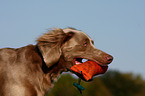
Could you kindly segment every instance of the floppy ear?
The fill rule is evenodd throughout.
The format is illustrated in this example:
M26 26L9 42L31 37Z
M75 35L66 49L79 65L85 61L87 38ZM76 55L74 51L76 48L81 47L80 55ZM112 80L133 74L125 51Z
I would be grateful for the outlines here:
M66 42L72 37L74 33L72 32L64 33L62 29L59 28L57 29L52 30L48 33L46 33L38 38L37 40L37 44L41 53L43 57L44 61L46 64L48 68L55 64L59 61L61 54L61 46Z

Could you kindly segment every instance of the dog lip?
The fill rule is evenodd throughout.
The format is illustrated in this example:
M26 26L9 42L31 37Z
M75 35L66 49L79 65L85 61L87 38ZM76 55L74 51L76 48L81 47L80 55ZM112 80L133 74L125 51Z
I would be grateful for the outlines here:
M104 64L99 62L100 61L94 60L90 60L96 62L99 66L103 67L108 66L108 64Z
M108 64L104 64L99 62L99 61L87 58L79 57L75 57L73 60L73 64L75 65L79 65L77 64L76 63L76 59L78 58L87 59L88 61L92 61L98 64L98 65L103 67L108 66ZM81 61L80 64L82 64Z
M85 63L87 61L91 61L90 60L82 57L76 57L73 59L73 63L74 65L83 64L84 63L83 60L84 59L86 59ZM83 59L81 61L75 59Z
M80 57L75 57L73 60L73 64L75 65L81 64L81 62L75 60L78 58L82 58ZM77 64L77 63L78 63L79 64Z

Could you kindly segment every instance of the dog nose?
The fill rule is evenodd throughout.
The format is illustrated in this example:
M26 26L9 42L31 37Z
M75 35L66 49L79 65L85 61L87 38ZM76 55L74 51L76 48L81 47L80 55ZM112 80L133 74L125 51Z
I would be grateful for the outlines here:
M106 59L108 64L112 62L113 61L113 57L111 55L108 55L107 57L106 55Z

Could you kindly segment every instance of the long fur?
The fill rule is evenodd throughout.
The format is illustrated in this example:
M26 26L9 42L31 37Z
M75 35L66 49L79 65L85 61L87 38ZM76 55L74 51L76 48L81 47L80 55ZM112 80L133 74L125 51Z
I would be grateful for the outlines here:
M73 28L69 28L65 29L56 28L51 30L47 33L44 34L37 39L37 44L35 45L30 45L15 49L13 48L4 48L0 49L0 96L42 96L52 88L54 82L57 78L63 72L68 70L65 69L73 67L72 66L76 64L75 63L76 58L83 58L88 59L93 61L97 61L104 66L104 65L108 65L114 59L110 55L102 51L95 48L91 41L92 41L86 34ZM87 39L87 46L84 46L84 41L86 41ZM107 58L111 58L111 60L107 60Z
M38 45L46 45L50 46L54 45L59 44L62 42L66 35L63 31L62 29L58 28L50 30L49 31L49 32L42 35L36 40L38 43Z

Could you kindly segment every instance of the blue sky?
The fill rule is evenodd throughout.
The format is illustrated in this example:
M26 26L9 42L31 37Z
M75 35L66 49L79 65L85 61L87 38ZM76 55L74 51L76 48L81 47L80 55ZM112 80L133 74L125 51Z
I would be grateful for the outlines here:
M144 62L145 56L145 0L0 0L0 48L9 47L18 48L30 44L35 44L35 39L43 33L47 32L48 28L54 28L56 27L65 28L69 26L76 28L83 31L89 35L90 37L94 39L96 47L114 56L114 61L108 68L113 69L123 72L132 72L136 74L141 74L145 79L145 60Z

